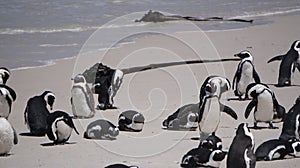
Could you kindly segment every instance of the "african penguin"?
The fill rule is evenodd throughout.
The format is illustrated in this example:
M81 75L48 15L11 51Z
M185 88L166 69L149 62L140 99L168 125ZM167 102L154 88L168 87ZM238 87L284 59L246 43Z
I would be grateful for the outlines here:
M255 83L260 83L260 79L257 72L256 71L253 64L253 57L249 51L243 51L239 53L234 55L234 56L239 57L242 59L238 65L237 69L234 76L233 83L234 94L239 97L239 98L241 101L244 94L245 96L243 99L247 99L247 95L245 95L246 91L246 88L254 79Z
M47 135L50 140L53 141L54 144L62 144L66 143L69 139L73 130L78 134L79 134L73 122L72 118L68 113L61 111L56 111L54 112L49 114L47 118L47 126L48 124L47 131Z
M126 111L125 111L120 114L118 120L118 127L120 131L125 131L138 132L142 131L144 124L145 120L144 116L140 113L136 111L130 110Z
M198 126L199 118L199 110L203 102L204 97L211 94L219 95L219 99L222 94L230 89L230 83L228 79L223 77L213 75L208 77L207 77L205 81L203 83L200 90L200 94L199 98L200 102L195 104L191 104L185 105L179 108L172 114L166 119L162 122L163 128L164 128L172 130L196 130Z
M207 137L209 138L207 138L199 144L198 148L201 147L206 148L212 150L222 150L222 141L219 137L214 134L216 133L212 133L212 134Z
M138 168L138 166L129 166L122 164L117 163L119 164L114 164L106 166L105 168Z
M27 103L24 114L25 122L27 125L29 129L31 134L35 136L43 136L46 134L47 128L47 118L50 113L49 110L52 110L55 99L55 96L53 92L49 91L44 91L41 95L32 97L27 101Z
M0 84L6 84L7 81L10 76L10 72L7 68L3 67L0 67Z
M250 131L247 124L245 123L241 123L238 127L236 133L236 134L230 146L227 156L227 168L254 168L256 164L256 160L254 152L253 153L254 147L254 140L253 135Z
M202 141L206 139L209 135L216 132L221 118L221 112L224 112L228 114L237 121L237 115L234 111L234 110L227 106L222 104L219 99L220 98L216 95L209 95L204 97L203 104L200 108L199 113L199 121L200 141Z
M117 127L109 121L101 119L100 119L93 122L88 125L86 130L84 134L84 138L89 139L98 139L111 140L115 140L118 135L119 135L119 131L118 127Z
M300 61L299 57L300 53L300 41L298 40L297 40L293 42L289 51L284 55L275 56L268 61L268 63L272 62L276 60L281 60L279 71L278 82L279 83L275 86L281 87L286 86L290 86L291 84L291 74L294 73L294 72L296 68L300 71Z
M0 156L7 155L8 155L13 146L13 145L18 143L17 133L16 132L9 122L8 122L6 118L2 117L0 117Z
M72 111L75 118L90 118L94 116L95 112L95 107L93 94L91 90L87 84L84 76L80 74L79 74L75 76L73 80L74 82L71 92L72 98L71 96Z
M287 141L288 140L293 138L300 139L300 95L296 100L296 101L292 108L289 110L284 119L281 133L279 139Z
M113 69L101 63L98 66L95 79L93 86L93 89L96 94L98 94L98 103L97 108L101 110L104 110L114 108L113 105L114 102L113 99L121 85L123 79L123 75L124 75L122 71L117 69Z
M4 117L4 118L8 119L9 116L11 112L12 104L16 99L16 94L14 90L8 86L6 85L0 84L0 117Z
M224 159L227 153L220 150L214 150L212 151L206 148L200 147L199 147L197 148L192 149L185 154L182 159L181 164L180 166L182 167L193 168L202 166L207 167L219 167L221 163Z
M246 120L254 107L254 129L258 129L257 123L260 122L264 122L269 124L269 128L273 129L278 127L274 127L272 123L274 116L275 112L282 108L278 103L273 92L268 86L264 84L253 83L248 85L246 90L246 94L251 96L252 97L252 101L247 105L245 112L245 119L246 117ZM282 113L285 113L285 109L284 112Z
M296 157L298 152L300 152L300 141L294 138L289 140L288 141L276 139L269 140L264 142L257 148L255 152L257 162L258 161L262 160L266 161L269 161L277 159L282 159L286 158L287 155L294 157Z

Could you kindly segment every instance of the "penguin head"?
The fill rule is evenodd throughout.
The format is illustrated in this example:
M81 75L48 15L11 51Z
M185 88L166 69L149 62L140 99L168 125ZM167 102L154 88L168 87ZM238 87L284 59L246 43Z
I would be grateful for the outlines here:
M252 132L251 134L249 127L248 129L248 124L246 123L241 123L238 127L236 132L236 136L247 137L251 139L252 148L253 146L254 148L254 140Z
M16 94L14 90L8 86L3 84L0 84L0 94L3 95L7 99L12 102L16 100Z
M54 93L53 93L50 91L46 91L41 95L45 98L44 99L49 106L50 106L50 110L54 109L53 108L53 105L55 100L55 96Z
M10 76L10 72L7 68L3 67L0 67L0 84L6 84L7 81Z
M222 140L213 133L212 135L211 135L206 139L200 143L200 147L201 146L208 149L213 150L221 150L222 148Z
M138 113L134 115L132 119L132 129L136 130L137 131L141 131L143 128L144 123L145 119L143 115L140 113Z
M74 80L74 83L86 83L85 77L81 74L77 74L73 80Z
M103 65L101 62L98 66L96 74L96 78L99 77L104 76L108 74L110 69L108 66L104 65Z
M119 134L119 130L118 127L110 127L108 131L109 135L109 137L113 139L117 137L116 136L120 135Z
M297 41L294 41L291 47L291 49L295 50L296 51L299 53L300 51L300 41L299 40L295 40Z
M241 52L234 55L236 57L238 57L242 59L246 59L252 61L253 61L253 57L249 51L245 50L243 51L241 51Z

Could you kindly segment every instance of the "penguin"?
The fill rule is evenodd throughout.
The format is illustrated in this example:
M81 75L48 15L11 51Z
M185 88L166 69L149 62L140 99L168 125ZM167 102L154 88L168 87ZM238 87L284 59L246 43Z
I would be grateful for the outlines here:
M266 85L261 83L260 84L256 83L252 83L247 86L246 93L246 95L250 95L253 99L252 100L247 106L245 112L245 119L246 117L246 120L254 107L254 129L258 129L257 123L260 122L264 122L269 124L269 128L272 129L279 128L273 126L272 122L276 111L280 111L276 114L283 113L280 115L284 116L285 112L285 108L280 105L279 104L275 97L275 95L273 91ZM282 110L283 107L283 112Z
M226 156L226 152L219 150L214 150L212 151L206 148L200 147L196 148L194 148L187 152L183 157L181 163L180 167L193 168L202 166L205 167L220 167L221 162L223 161Z
M291 84L291 74L294 73L296 68L300 71L300 62L299 58L300 52L300 42L299 40L295 40L297 41L294 41L289 50L285 55L282 55L276 56L270 59L267 63L269 63L277 60L281 60L279 71L278 79L277 87L290 86Z
M56 111L54 112L49 114L47 118L47 126L48 124L47 131L47 135L49 139L49 140L53 141L54 144L65 144L69 139L73 129L79 136L79 133L76 128L74 124L71 116L69 116L69 114L63 111Z
M6 83L10 76L10 72L7 68L3 67L0 67L0 84L6 84Z
M143 128L145 120L144 116L140 113L136 111L130 110L127 111L125 111L120 114L118 120L118 127L120 131L141 132Z
M210 136L203 141L201 142L200 143L198 147L199 148L201 147L209 149L213 151L214 150L222 150L222 141L220 137L219 139L219 137L214 134L216 133L212 133Z
M293 138L300 139L300 96L296 99L295 103L291 109L287 113L283 122L282 130L279 138L280 140L284 140L286 141Z
M237 115L234 110L227 106L222 104L219 99L220 98L216 95L209 95L205 97L204 96L203 104L200 108L199 115L199 125L198 123L200 134L200 141L202 141L206 139L210 134L215 133L217 129L220 122L221 116L221 112L224 112L228 114L237 121Z
M88 125L86 130L84 134L84 138L89 139L98 139L111 140L115 140L118 135L119 135L119 131L118 127L117 127L109 121L101 119L100 119L93 122Z
M27 101L27 103L24 114L25 122L29 129L31 134L35 136L45 136L45 135L47 131L47 118L50 113L49 111L52 110L55 99L55 96L53 92L49 91L44 91L41 95L32 97Z
M4 117L4 118L8 119L9 116L11 112L12 104L16 99L16 94L14 90L8 86L6 85L0 84L0 117Z
M208 76L203 83L200 90L199 98L200 102L195 104L191 104L185 105L177 109L172 115L168 116L168 118L164 120L162 124L164 128L172 130L188 130L193 131L197 129L199 120L199 110L202 104L203 104L203 100L206 95L213 94L217 95L220 98L222 94L230 89L230 81L226 78L220 76L212 75L213 76Z
M18 143L18 139L17 134L15 130L5 117L0 117L0 156L5 156L9 155L9 153L13 146L14 145Z
M122 164L117 163L119 164L114 164L106 166L105 168L140 168L137 166L129 166Z
M236 131L236 134L229 148L229 150L227 156L227 168L254 168L256 164L256 159L253 149L254 151L254 140L253 135L250 131L248 127L247 123L240 123Z
M93 89L96 94L98 94L98 102L97 109L102 110L110 109L114 108L113 103L114 105L114 101L113 99L121 85L123 78L124 74L121 70L115 69L113 69L101 63L98 66L95 79L93 86Z
M91 90L87 84L84 76L80 74L79 74L77 75L76 75L74 79L73 78L74 83L72 87L71 92L72 98L71 96L72 111L75 118L90 118L94 116L95 115L95 111L94 106L95 108L94 99L94 98Z
M269 161L278 159L282 159L286 158L287 155L294 157L297 157L297 153L300 152L300 141L294 138L287 141L282 140L278 139L272 139L264 142L257 148L255 152L256 160L259 161L263 160L265 161Z
M245 95L247 86L248 86L254 79L255 83L260 83L260 78L254 67L253 62L253 57L249 51L243 51L233 56L238 57L242 59L238 65L238 66L233 79L233 84L232 88L234 89L234 94L239 97L239 100L247 99L247 95ZM246 96L243 99L242 96L244 95Z

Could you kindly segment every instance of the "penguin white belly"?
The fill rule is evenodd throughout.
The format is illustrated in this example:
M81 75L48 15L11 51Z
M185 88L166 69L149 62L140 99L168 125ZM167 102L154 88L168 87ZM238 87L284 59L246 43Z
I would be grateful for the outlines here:
M220 121L220 106L219 101L217 97L213 98L212 98L207 101L205 106L206 106L203 112L203 115L201 120L199 124L200 127L199 128L201 132L209 134L216 131Z
M247 62L243 64L242 71L240 80L237 85L238 91L242 94L244 94L246 91L247 86L250 84L253 77L253 68L251 64Z
M4 154L8 153L11 149L13 145L14 135L13 130L8 122L9 121L1 121L0 128L0 154ZM0 119L3 120L5 119Z
M258 97L257 110L254 114L255 120L258 121L263 122L267 122L272 121L274 113L273 110L273 102L271 94L267 92L262 92Z
M8 118L9 114L9 106L5 97L1 96L0 97L0 116L6 118Z
M57 129L56 127L57 135L57 141L62 141L68 139L70 137L72 130L72 128L66 124L66 123L62 121L58 121L57 124Z
M91 110L88 104L89 104L88 100L85 94L82 90L81 88L73 88L71 92L72 94L72 99L73 103L72 106L73 113L75 116L82 117L86 117L90 116Z

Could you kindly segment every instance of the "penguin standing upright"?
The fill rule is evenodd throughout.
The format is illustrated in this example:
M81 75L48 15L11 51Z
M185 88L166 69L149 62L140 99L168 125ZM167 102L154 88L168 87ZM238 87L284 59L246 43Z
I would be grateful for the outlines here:
M253 98L246 108L245 112L245 116L246 120L249 116L249 115L253 108L255 108L254 111L254 128L256 129L260 128L257 125L258 122L264 122L269 124L269 128L273 129L278 127L274 127L272 123L274 116L275 112L282 109L283 107L279 105L278 101L277 101L273 92L267 85L263 84L251 83L253 84L249 84L246 90L246 94L248 95L248 94ZM280 113L285 114L285 109L284 111Z
M293 138L300 139L300 96L296 99L295 103L291 109L289 110L284 119L281 133L279 139L282 140L288 141L288 140Z
M71 90L72 97L71 98L72 110L74 117L79 118L89 118L93 117L95 113L94 100L93 95L91 90L87 84L85 79L83 75L79 74L75 76L73 86Z
M138 132L142 131L144 124L145 120L144 116L140 113L136 111L132 110L122 112L119 116L118 123L118 127L120 131L125 131Z
M6 118L2 117L0 117L0 155L5 155L9 154L10 151L13 146L13 145L18 143L17 133L16 132L9 122L8 122Z
M94 121L88 125L86 130L84 134L84 138L89 139L94 139L115 140L119 133L119 131L118 127L117 127L109 121L101 119Z
M31 134L35 136L43 136L46 134L47 128L47 118L50 113L49 110L52 110L55 99L55 94L50 91L46 91L41 94L42 95L31 97L27 102L27 103L24 114L25 122L27 125L29 129ZM49 105L50 109L47 109Z
M241 123L238 127L236 133L236 134L230 146L227 157L227 168L254 168L256 164L256 159L253 151L254 149L254 140L253 136L248 127L246 123Z
M234 76L233 83L234 94L239 97L240 100L242 100L242 97L244 94L245 96L244 99L247 99L246 91L246 88L254 79L255 83L260 83L260 79L258 74L255 69L252 60L253 62L253 57L249 51L243 51L239 53L234 55L234 56L239 57L242 59L238 65L236 72Z
M0 67L0 84L6 84L6 83L10 76L10 72L7 68L3 67Z
M62 144L66 143L69 139L73 130L78 134L79 134L74 124L71 116L65 112L61 111L56 111L47 116L47 126L48 124L47 131L47 135L50 140L54 142L54 144Z
M294 72L296 68L300 71L300 62L299 58L300 54L300 41L298 40L297 40L293 42L289 51L284 55L275 56L268 61L268 63L272 62L276 60L281 60L279 71L278 82L279 83L275 86L281 87L286 86L290 86L291 84L291 76L292 72Z
M16 100L16 94L14 90L8 86L6 85L0 84L0 117L4 117L4 118L8 119L9 115L10 115L12 106L12 102Z
M172 115L168 116L168 118L164 120L162 124L165 128L173 130L194 130L198 127L199 117L199 111L203 102L205 96L212 95L216 95L220 98L222 94L230 89L230 83L228 79L223 77L213 75L206 78L201 87L200 92L199 98L200 102L195 104L191 104L185 105L177 109Z

